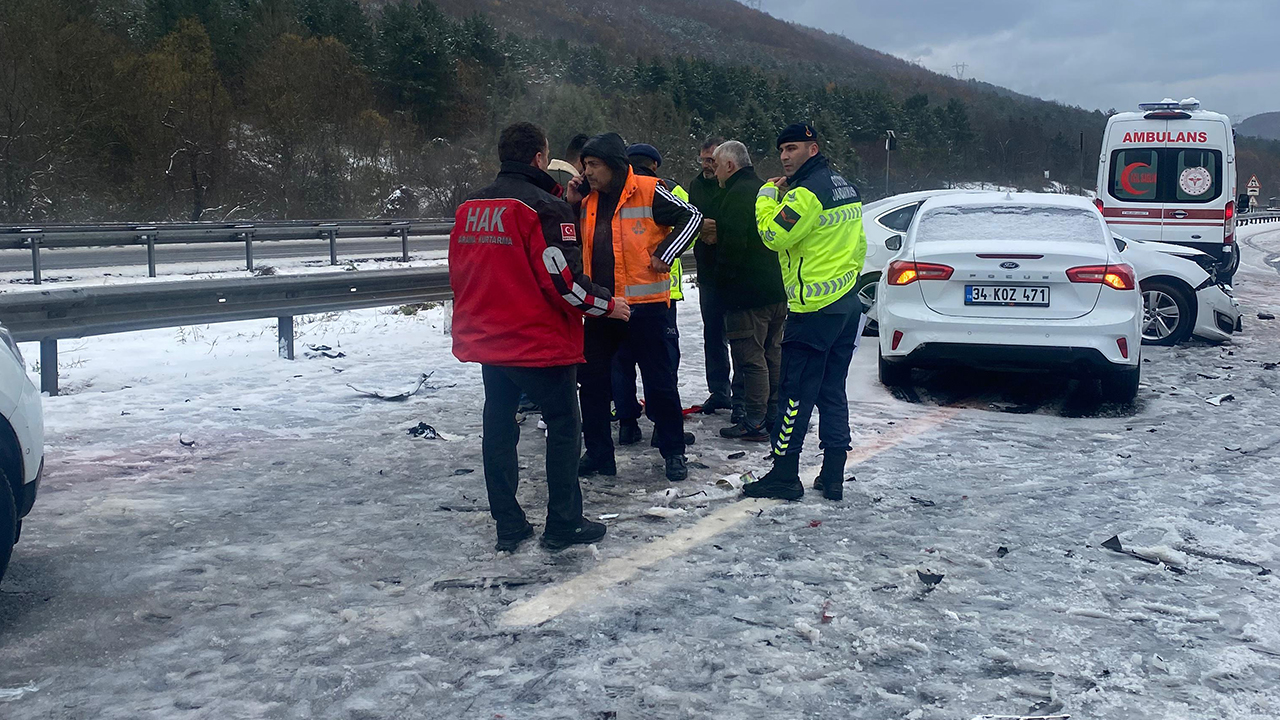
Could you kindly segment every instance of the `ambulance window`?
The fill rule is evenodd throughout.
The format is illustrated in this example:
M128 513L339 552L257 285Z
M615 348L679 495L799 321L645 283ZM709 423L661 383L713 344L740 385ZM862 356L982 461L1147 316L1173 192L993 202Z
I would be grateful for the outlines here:
M1172 173L1168 202L1195 203L1209 202L1220 197L1221 161L1221 152L1216 150L1191 148L1187 149L1170 149Z
M1160 150L1151 148L1130 148L1113 151L1110 168L1112 196L1122 201L1141 202L1159 202L1159 192Z
M919 203L915 203L894 210L878 217L877 222L887 228L900 233L905 233L908 229L915 214L919 207Z

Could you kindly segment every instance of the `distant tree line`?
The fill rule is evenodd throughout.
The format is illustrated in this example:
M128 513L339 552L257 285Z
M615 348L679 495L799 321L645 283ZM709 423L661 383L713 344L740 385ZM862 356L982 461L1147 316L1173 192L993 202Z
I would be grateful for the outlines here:
M446 215L496 169L495 145L498 129L519 118L546 126L555 152L575 133L616 130L629 140L651 142L667 155L662 172L684 181L693 174L700 138L714 133L743 140L766 174L778 170L772 141L781 127L798 119L812 119L826 139L827 154L872 197L884 194L885 130L894 129L900 141L892 160L892 192L980 180L1040 188L1045 173L1071 187L1092 187L1105 114L1041 103L1037 108L993 93L982 103L853 87L818 66L777 69L681 55L640 57L592 44L500 33L484 14L454 17L427 0L397 0L370 10L351 0L4 0L0 8L0 222L292 218ZM1258 143L1248 150L1258 165L1280 166L1280 143Z

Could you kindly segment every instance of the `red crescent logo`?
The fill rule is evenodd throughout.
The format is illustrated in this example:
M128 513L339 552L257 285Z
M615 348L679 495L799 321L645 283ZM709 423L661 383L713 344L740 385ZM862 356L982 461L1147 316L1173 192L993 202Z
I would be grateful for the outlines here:
M1147 190L1139 190L1133 187L1130 176L1135 169L1142 168L1150 169L1150 166L1144 163L1139 162L1128 165L1124 168L1121 175L1120 180L1123 189L1128 193L1132 195L1143 195Z

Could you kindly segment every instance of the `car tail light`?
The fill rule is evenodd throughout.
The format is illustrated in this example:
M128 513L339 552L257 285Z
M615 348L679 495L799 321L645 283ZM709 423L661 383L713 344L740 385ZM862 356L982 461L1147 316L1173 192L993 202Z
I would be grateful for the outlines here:
M1099 211L1104 211L1104 201L1099 197L1094 200L1095 205Z
M1117 345L1119 350L1121 354L1124 359L1129 359L1129 351L1126 338L1122 337L1117 339Z
M1228 201L1224 213L1224 226L1225 230L1224 243L1228 245L1234 244L1235 216L1235 201Z
M919 280L947 280L952 276L954 269L945 265L898 260L891 262L888 269L889 285L903 286Z
M902 331L894 331L892 339L891 349L896 351L898 348L904 336Z
M1118 290L1135 290L1137 285L1135 272L1132 267L1126 264L1115 264L1111 265L1083 266L1067 269L1068 280L1075 283L1096 283L1103 284Z

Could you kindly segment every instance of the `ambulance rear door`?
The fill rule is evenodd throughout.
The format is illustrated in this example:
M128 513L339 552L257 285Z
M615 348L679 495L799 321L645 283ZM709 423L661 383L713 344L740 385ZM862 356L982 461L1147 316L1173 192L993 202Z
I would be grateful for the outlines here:
M1161 241L1165 204L1161 198L1161 176L1165 154L1168 121L1136 118L1132 120L1119 120L1110 124L1107 147L1105 187L1099 188L1102 201L1101 210L1109 225L1114 227L1117 233L1139 240Z

